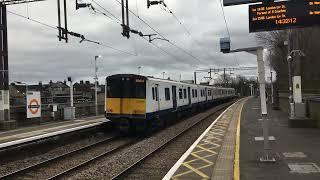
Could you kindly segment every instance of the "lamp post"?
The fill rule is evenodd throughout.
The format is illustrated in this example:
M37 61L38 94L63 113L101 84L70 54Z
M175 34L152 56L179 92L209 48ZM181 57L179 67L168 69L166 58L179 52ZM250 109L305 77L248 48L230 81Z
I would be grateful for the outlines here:
M138 71L138 75L141 75L141 68L144 66L139 66L137 67Z
M165 77L165 73L167 72L162 72L163 80Z
M271 80L270 78L271 82L271 94L272 106L274 103L274 93L273 80L273 73L271 70L270 74L271 72Z
M71 120L74 120L75 118L75 112L74 101L73 84L72 79L73 78L69 77L67 78L70 84L70 106L71 116Z
M97 73L98 69L97 64L97 59L102 57L101 55L97 55L96 57L95 55L95 78L94 76L95 84L95 113L97 117L98 114L98 78Z

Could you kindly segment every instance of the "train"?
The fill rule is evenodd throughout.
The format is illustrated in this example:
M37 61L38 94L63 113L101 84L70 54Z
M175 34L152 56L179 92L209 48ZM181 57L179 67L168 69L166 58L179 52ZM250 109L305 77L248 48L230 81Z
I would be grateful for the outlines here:
M105 115L119 130L127 132L136 131L149 132L155 127L163 127L167 126L186 115L191 115L209 108L223 102L229 101L237 96L234 88L225 88L181 82L167 79L163 79L133 74L117 74L106 77L105 110Z

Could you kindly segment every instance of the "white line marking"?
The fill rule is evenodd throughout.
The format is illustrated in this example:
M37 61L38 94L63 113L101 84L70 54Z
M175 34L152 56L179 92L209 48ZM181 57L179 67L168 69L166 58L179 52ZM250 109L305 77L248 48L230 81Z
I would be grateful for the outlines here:
M282 153L284 157L289 158L305 158L308 156L302 152L285 152L283 153Z
M188 157L199 143L209 131L216 123L228 110L242 99L241 99L234 103L230 106L222 113L218 116L214 122L204 131L201 135L191 146L181 157L167 173L162 180L170 180L171 178L174 174L179 168L181 165Z
M258 119L258 121L262 121L264 119ZM269 120L268 118L267 120Z
M255 139L254 137L255 141L263 141L264 139L264 137L255 137ZM269 140L271 141L275 141L276 140L274 136L269 136Z

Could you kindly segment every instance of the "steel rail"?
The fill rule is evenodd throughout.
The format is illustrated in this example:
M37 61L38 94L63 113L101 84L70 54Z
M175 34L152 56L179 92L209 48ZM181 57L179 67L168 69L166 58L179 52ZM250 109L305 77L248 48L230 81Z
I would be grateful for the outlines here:
M37 168L41 166L46 165L55 161L61 160L62 159L68 156L85 151L89 149L104 143L106 143L116 139L120 137L121 136L113 136L115 137L108 138L95 143L91 144L69 152L63 154L46 160L32 165L26 167L16 171L12 172L0 177L0 179L12 179L12 178L25 173L30 170Z
M111 149L111 150L104 152L106 153L101 154L79 164L57 174L48 178L47 179L47 180L60 179L64 176L65 176L69 173L71 173L83 167L88 165L89 163L93 163L93 162L110 154L125 148L130 146L136 143L136 141L129 141L131 142L127 143L124 144Z

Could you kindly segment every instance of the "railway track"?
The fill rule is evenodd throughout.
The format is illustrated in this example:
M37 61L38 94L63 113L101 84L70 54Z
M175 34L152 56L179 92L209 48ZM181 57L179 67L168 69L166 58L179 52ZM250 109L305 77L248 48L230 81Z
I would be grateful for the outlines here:
M207 116L201 119L197 122L186 128L182 131L177 134L163 143L161 144L156 148L152 151L151 151L147 154L142 157L120 172L112 177L111 179L122 179L121 177L125 174L127 173L136 166L144 160L148 158L150 156L155 153L159 150L163 148L168 144L184 134L192 128L203 121L204 120L217 113L231 105L233 103L227 103L227 104L219 108L214 112Z
M10 173L0 177L0 179L11 179L22 178L26 175L28 179L30 176L34 176L35 175L29 172L43 173L45 172L39 172L39 170L44 169L48 166L50 167L50 164L62 162L59 166L63 166L63 161L68 158L80 156L93 150L99 146L104 146L109 143L110 143L118 140L122 138L119 136L113 136L115 137L108 138L100 141L83 147L72 151L44 161L38 163ZM105 151L87 159L87 160L83 161L65 169L62 171L57 172L59 173L51 173L54 175L50 175L44 178L45 179L56 179L61 177L76 170L81 167L85 166L91 162L95 161L95 160L114 152L127 146L131 145L134 142L129 140L121 144L111 148Z

